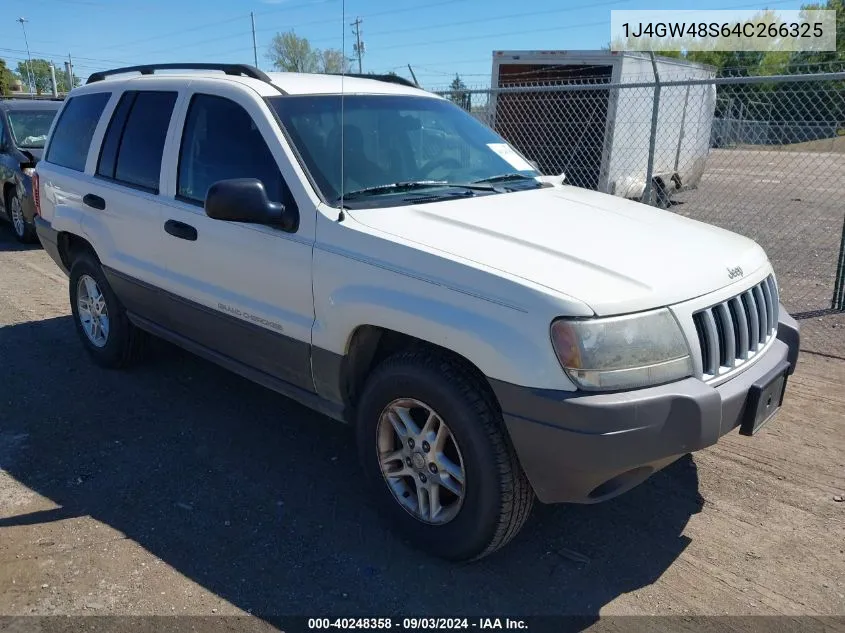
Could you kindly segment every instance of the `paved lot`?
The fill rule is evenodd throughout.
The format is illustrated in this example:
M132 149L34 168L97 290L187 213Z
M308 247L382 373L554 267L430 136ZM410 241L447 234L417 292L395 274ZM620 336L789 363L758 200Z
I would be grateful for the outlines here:
M474 565L450 565L424 557L387 533L361 490L350 430L166 344L157 344L147 364L124 374L97 369L84 354L71 324L64 278L41 249L18 249L3 227L0 238L0 614L225 614L246 612L284 614L563 614L845 614L845 504L833 500L845 492L845 362L804 353L779 418L757 438L728 435L719 445L682 460L623 497L599 506L541 506L519 538L498 554Z
M782 299L790 311L806 317L802 322L805 348L845 358L845 313L829 314L842 233L845 228L845 154L828 151L808 152L775 150L720 149L711 151L705 173L698 189L679 194L672 210L680 214L714 224L754 239L765 249L777 272ZM825 149L827 145L819 144L813 147Z

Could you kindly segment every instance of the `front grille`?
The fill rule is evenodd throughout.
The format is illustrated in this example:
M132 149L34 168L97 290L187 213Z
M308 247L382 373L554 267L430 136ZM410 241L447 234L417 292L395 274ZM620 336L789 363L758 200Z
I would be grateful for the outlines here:
M752 358L775 336L777 331L779 298L774 277L770 275L763 281L742 293L723 302L692 314L701 350L701 364L705 380L714 379L731 371Z

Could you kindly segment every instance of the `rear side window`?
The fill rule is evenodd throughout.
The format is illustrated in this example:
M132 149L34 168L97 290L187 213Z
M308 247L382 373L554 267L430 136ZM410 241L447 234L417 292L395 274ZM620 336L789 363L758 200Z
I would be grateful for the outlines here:
M52 136L46 158L47 162L79 171L84 171L89 147L100 117L111 95L108 91L77 96L70 98L62 111Z
M177 96L177 92L147 91L128 91L122 95L105 135L97 170L97 175L152 192L158 193L162 156L168 128Z
M236 103L225 98L201 94L197 94L192 99L187 115L182 138L178 171L177 196L184 200L197 203L204 203L208 189L217 181L235 178L256 178L263 181L269 200L287 205L294 204L275 160L261 133L246 110Z

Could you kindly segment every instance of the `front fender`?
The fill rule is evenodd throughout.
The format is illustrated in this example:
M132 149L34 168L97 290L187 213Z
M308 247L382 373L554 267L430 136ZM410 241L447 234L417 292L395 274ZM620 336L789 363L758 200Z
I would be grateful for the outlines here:
M549 335L549 321L508 306L440 288L422 280L382 275L380 285L359 283L334 288L329 292L315 291L315 323L312 333L312 342L315 348L342 357L348 353L350 342L356 330L362 325L375 326L417 338L453 351L471 362L487 377L519 385L562 390L575 390L561 369L551 346ZM350 279L359 277L347 270ZM350 264L348 268L355 269L359 264ZM320 279L315 276L315 290Z

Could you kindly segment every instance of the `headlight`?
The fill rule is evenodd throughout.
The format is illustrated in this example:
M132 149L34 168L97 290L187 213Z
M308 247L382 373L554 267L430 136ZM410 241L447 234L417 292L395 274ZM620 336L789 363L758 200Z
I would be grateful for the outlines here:
M693 368L689 349L679 325L668 309L615 317L587 319L559 319L553 322L551 328L552 345L562 366L571 379L580 387L587 390L608 390L643 387L667 382L693 375Z

